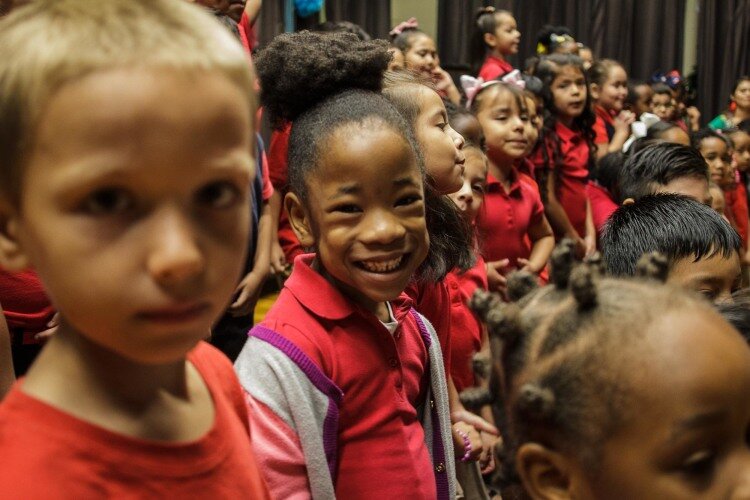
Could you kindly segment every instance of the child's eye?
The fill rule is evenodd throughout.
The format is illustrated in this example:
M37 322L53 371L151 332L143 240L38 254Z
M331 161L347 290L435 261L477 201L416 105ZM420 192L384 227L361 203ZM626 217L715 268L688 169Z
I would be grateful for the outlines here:
M508 116L506 115L498 115L495 119L498 121L504 121L508 119Z
M203 205L206 205L212 208L220 209L227 208L234 205L239 199L241 194L237 187L231 183L226 181L220 181L208 184L199 190L196 196L198 202Z
M473 184L472 186L472 190L478 193L483 194L485 191L485 186L482 184Z
M445 131L446 128L448 124L445 122L441 122L437 124L437 127L444 131Z
M332 208L331 212L336 212L350 214L361 212L360 208L357 205L349 203L350 204L344 204L338 205Z
M401 198L396 201L395 206L407 206L412 205L422 200L422 197L417 195L408 195L410 196L405 196Z
M716 461L716 456L711 450L703 450L692 454L685 460L681 467L681 471L690 478L700 479L705 478L714 472Z
M718 295L718 291L713 289L703 289L698 291L701 294L707 299L711 302L715 301L715 300Z
M83 209L87 212L94 215L114 215L123 213L133 207L134 203L133 197L127 190L120 188L104 188L94 192L85 199L83 203Z

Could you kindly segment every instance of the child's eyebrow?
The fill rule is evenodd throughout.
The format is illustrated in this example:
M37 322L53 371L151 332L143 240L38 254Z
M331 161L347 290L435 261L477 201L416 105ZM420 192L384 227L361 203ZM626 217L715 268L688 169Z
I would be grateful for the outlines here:
M694 415L679 421L674 424L669 438L670 442L674 441L679 438L681 434L700 428L716 425L727 419L728 415L726 411L720 410L715 410Z
M403 178L395 179L392 184L396 187L403 187L408 186L419 187L419 184L411 177L401 177Z
M360 193L362 190L362 186L357 183L349 183L351 184L346 184L338 187L335 193L328 198L330 199L334 199L338 197L347 195Z

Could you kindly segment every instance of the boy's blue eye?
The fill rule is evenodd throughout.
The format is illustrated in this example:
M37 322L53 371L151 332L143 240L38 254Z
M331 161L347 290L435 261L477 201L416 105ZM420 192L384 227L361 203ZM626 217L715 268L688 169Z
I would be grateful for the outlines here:
M217 181L209 184L201 188L196 195L197 200L200 204L210 206L208 207L219 209L227 208L234 205L236 201L240 198L241 194L237 188L232 183L225 181Z
M104 188L96 191L89 195L83 202L83 209L87 212L94 215L114 215L122 213L133 207L134 203L133 197L127 190L120 188Z

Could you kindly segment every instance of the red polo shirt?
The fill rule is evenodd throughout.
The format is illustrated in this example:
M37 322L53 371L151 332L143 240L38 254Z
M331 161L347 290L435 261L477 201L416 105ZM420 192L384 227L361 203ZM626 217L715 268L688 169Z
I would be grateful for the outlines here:
M339 408L338 449L338 469L335 487L338 498L403 498L434 499L437 495L433 467L424 439L424 431L417 417L416 407L422 404L426 365L428 354L414 317L410 314L411 302L405 295L390 303L398 326L392 335L375 315L361 308L310 267L314 256L308 253L295 259L293 270L276 302L261 324L277 332L294 343L343 391L344 396Z
M589 147L582 132L570 129L558 120L555 126L555 130L559 140L561 163L559 173L550 172L550 175L555 175L555 193L567 216L580 237L584 237L586 232L586 205L587 201L586 188L588 176ZM545 163L540 147L535 153L533 159L537 169L547 169L552 171L556 168L554 162L554 143L548 138L545 145L548 153L549 164ZM556 240L564 236L556 233Z
M614 119L610 112L599 106L595 106L596 120L594 126L595 138L594 142L598 145L610 142L611 138L614 134Z
M593 219L597 234L601 234L602 228L611 215L618 207L617 203L613 200L608 190L594 182L589 182L586 187L586 192L589 198L591 206Z
M741 181L738 181L733 189L724 190L725 202L725 212L732 225L738 233L741 240L742 248L747 250L748 232L749 219L748 214L747 190Z
M536 183L532 179L512 168L510 190L506 191L502 184L490 173L487 178L487 189L483 205L477 217L477 226L484 259L491 262L507 258L511 260L509 266L516 267L518 258L526 259L530 256L532 246L528 236L529 226L539 223L544 215L544 209Z
M496 79L510 72L514 69L510 63L490 53L486 58L479 72L478 77L483 79L485 82Z
M478 256L476 265L463 274L455 270L448 274L445 280L448 285L451 301L451 324L453 328L450 347L452 360L450 373L456 387L459 392L476 384L472 364L472 355L481 349L482 333L482 328L481 324L467 304L477 287L487 291L488 286L484 260Z
M428 319L436 331L441 347L446 375L450 373L451 359L451 334L452 330L450 308L451 299L447 284L443 281L435 283L419 283L412 281L403 293L410 298L414 308Z

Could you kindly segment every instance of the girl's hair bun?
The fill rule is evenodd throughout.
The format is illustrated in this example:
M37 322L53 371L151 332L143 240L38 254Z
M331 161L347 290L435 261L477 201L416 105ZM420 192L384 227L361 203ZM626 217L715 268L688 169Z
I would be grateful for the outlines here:
M258 56L255 61L261 87L261 102L269 115L272 124L277 127L288 121L293 121L302 113L335 94L350 89L380 91L383 77L392 56L388 51L388 42L380 40L362 41L352 33L327 33L304 31L296 33L287 33L277 36Z

